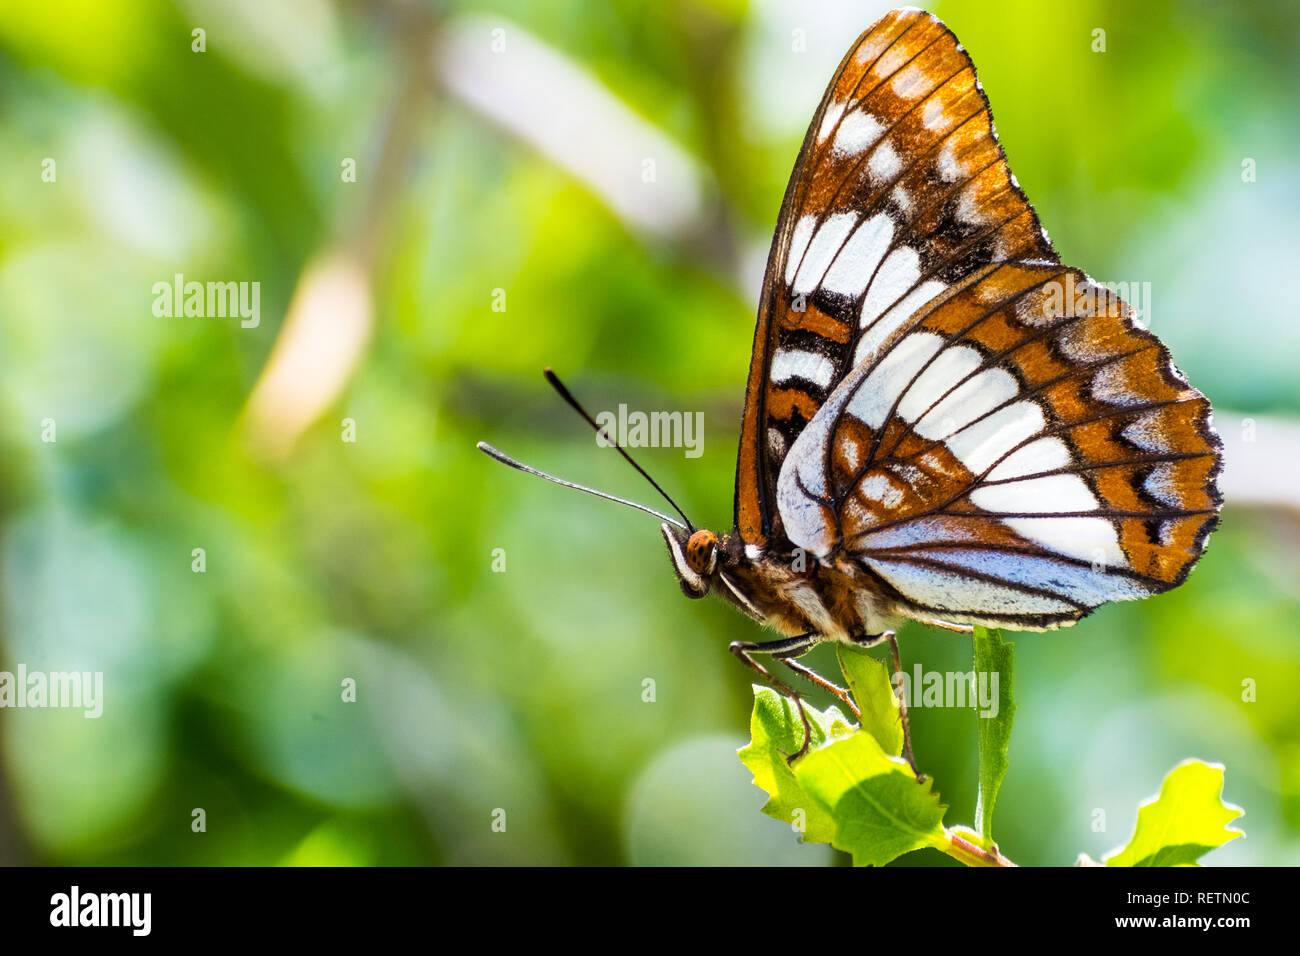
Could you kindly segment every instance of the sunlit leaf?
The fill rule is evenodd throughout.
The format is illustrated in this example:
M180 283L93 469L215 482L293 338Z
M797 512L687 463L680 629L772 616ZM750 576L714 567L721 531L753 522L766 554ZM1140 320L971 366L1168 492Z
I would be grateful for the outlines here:
M751 718L751 743L738 752L741 760L754 776L754 784L769 793L771 799L762 807L765 814L803 828L803 839L808 842L830 842L834 834L834 823L827 811L804 791L786 758L802 746L804 730L796 708L789 699L771 689L754 685L755 702ZM835 706L823 712L804 704L813 730L812 748L817 748L852 733L854 729Z
M903 736L898 699L890 682L888 669L885 664L866 653L843 644L836 644L836 650L841 669L860 711L861 729L872 735L885 753L897 756L902 753Z
M799 785L827 809L836 825L831 845L852 854L855 865L882 865L909 851L943 843L944 835L942 821L945 810L928 779L919 783L904 760L886 754L872 735L858 732L819 749L800 761L795 771Z
M1210 850L1242 835L1242 831L1227 826L1244 813L1240 808L1222 801L1224 766L1188 759L1172 770L1164 780L1158 797L1139 806L1134 834L1126 846L1103 857L1103 862L1110 866L1163 866L1196 865L1199 858Z
M299 867L323 867L368 866L374 865L374 851L363 831L348 826L346 819L336 819L325 822L310 832L280 860L279 865Z

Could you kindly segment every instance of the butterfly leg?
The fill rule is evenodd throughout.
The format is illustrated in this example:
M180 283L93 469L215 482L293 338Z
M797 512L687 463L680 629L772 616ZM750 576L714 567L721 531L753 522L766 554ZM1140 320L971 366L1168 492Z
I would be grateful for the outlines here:
M773 654L774 659L780 660L793 671L828 691L839 699L851 710L855 717L860 718L860 711L847 690L822 677L810 668L792 659L799 654L787 653L781 654ZM798 652L802 654L807 650Z
M903 733L903 754L910 766L918 782L924 781L924 776L917 768L912 748L906 696L899 690L900 717ZM885 633L890 646L895 676L902 673L901 658L895 633L891 630Z
M802 747L794 754L787 755L787 762L791 763L806 754L811 744L812 728L799 693L778 678L754 659L751 654L761 654L776 657L786 654L796 656L805 653L822 640L817 634L807 634L768 642L753 642L733 641L728 649L746 665L761 675L778 690L795 701L804 729L804 739Z

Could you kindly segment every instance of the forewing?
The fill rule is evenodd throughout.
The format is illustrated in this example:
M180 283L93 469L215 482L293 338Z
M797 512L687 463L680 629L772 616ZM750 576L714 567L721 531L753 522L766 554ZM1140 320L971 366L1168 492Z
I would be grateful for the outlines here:
M1010 172L971 60L943 23L921 10L904 10L886 15L861 36L839 67L810 126L785 197L767 267L751 362L736 479L736 525L746 542L784 545L785 533L776 500L776 484L787 454L839 382L873 356L919 310L992 262L1056 259L1031 206Z

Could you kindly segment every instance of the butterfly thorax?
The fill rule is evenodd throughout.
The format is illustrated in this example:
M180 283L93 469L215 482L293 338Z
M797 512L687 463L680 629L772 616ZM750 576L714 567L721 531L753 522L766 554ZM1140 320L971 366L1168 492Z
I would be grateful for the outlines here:
M819 634L827 639L861 643L889 628L898 617L879 581L870 572L843 558L823 562L794 547L782 550L746 543L736 529L721 536L705 529L692 532L666 525L661 526L684 595L698 600L713 591L754 620L785 635Z

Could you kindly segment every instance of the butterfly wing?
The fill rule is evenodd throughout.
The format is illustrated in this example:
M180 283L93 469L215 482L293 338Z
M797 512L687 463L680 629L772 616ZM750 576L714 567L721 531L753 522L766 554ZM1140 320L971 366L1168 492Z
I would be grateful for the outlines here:
M1222 501L1214 483L1222 463L1208 403L1175 369L1160 341L1134 323L1128 306L1075 269L1061 266L1006 162L972 64L952 34L928 13L907 10L888 15L864 34L844 61L814 118L786 195L760 308L737 474L736 524L746 542L777 549L801 548L829 564L847 560L870 573L901 615L930 620L1039 628L1071 623L1105 601L1144 597L1180 584L1202 552Z
M924 11L906 10L886 15L862 35L841 64L808 131L785 196L767 268L748 382L736 481L736 526L747 543L780 546L785 542L782 516L776 505L777 481L787 454L837 384L878 350L883 342L918 309L990 263L1012 260L1057 260L1035 214L1008 167L972 63L950 30Z
M778 480L778 503L790 542L821 557L843 556L874 573L893 593L898 610L911 617L1033 629L1071 623L1103 602L1144 597L1180 584L1201 554L1222 502L1214 482L1222 464L1208 401L1182 378L1158 339L1134 323L1128 305L1077 270L1047 263L1005 263L987 267L898 332L840 383L794 444Z

